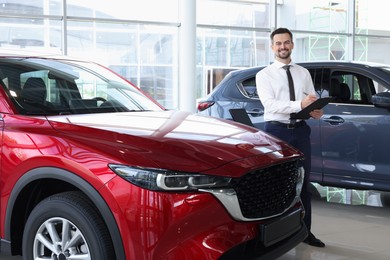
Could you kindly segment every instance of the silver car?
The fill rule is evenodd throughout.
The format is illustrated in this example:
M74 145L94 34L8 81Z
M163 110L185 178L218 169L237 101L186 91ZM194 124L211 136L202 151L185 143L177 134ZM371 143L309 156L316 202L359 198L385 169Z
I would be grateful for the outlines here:
M390 146L390 91L390 66L379 64L373 64L353 62L331 61L327 62L313 62L299 63L310 71L316 91L319 97L332 96L334 100L324 108L324 116L319 120L307 120L312 130L311 138L312 142L312 167L311 180L321 185L355 189L390 191L390 161L387 153ZM208 96L200 100L198 104L198 113L226 119L232 119L229 109L244 108L254 126L263 129L263 107L258 97L256 89L255 75L262 67L245 69L230 72Z

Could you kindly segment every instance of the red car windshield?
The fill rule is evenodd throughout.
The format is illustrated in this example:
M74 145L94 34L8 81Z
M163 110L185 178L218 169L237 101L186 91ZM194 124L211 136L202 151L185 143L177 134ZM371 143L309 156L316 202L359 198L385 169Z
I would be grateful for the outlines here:
M18 110L22 114L46 115L55 114L71 114L94 113L120 112L139 111L161 111L163 108L137 88L122 78L106 68L94 63L66 60L50 59L28 58L11 58L0 60L0 74L3 86Z

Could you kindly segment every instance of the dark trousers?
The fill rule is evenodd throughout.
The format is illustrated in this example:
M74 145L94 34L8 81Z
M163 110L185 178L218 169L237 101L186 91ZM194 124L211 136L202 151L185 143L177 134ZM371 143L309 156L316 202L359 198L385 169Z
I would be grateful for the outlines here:
M300 127L292 129L285 128L281 126L266 122L265 125L265 131L270 134L288 143L302 152L306 156L302 163L305 171L303 187L302 186L301 198L305 211L304 221L309 231L311 230L311 201L312 195L309 188L310 182L309 178L311 170L311 146L310 137L311 131L310 127L306 124Z

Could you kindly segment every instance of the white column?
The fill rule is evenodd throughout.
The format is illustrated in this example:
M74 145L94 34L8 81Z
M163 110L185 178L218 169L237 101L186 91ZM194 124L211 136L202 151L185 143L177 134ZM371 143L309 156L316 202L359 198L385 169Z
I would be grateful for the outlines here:
M195 87L196 69L196 0L180 0L179 3L180 21L181 25L179 29L179 70L178 68L179 76L179 89L178 87L179 94L178 109L181 110L191 112L196 112L196 91Z
M347 27L348 25L347 33L348 31L349 35L347 38L347 44L345 49L346 57L346 61L350 61L355 60L355 36L356 32L355 28L356 18L355 14L356 10L355 0L351 0L353 1L348 1L348 13L347 11L348 16L348 20Z

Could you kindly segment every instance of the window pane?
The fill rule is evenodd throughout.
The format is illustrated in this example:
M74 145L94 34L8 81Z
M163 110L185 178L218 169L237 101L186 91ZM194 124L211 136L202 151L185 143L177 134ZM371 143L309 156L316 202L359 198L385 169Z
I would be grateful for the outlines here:
M328 32L347 32L348 18L348 0L327 1L319 0L314 0L310 1L284 1L283 4L278 4L278 21L281 25L281 27L286 27L292 30L306 30Z
M207 29L198 29L197 37L197 65L203 64L209 67L248 67L265 64L269 58L269 38L268 33L258 33L246 31Z
M22 48L27 48L30 50L39 50L43 52L48 52L61 53L62 46L61 27L61 21L55 21L47 19L18 19L18 23L11 23L6 26L0 26L0 39L1 47Z
M269 1L261 1L265 3L249 3L249 1L240 3L227 1L204 0L202 1L197 1L197 23L202 24L233 26L264 28L269 27Z
M68 24L67 34L68 46L68 54L72 56L77 56L81 57L86 56L91 57L91 53L94 49L94 40L93 38L94 34L92 28L94 29L93 22L73 22L69 21Z
M85 0L81 1L77 0L68 1L68 15L73 16L97 18L105 18L149 21L172 22L178 22L178 0L166 0L162 1L150 0L125 0L127 1L119 0Z
M11 1L5 2L0 5L0 13L10 14L25 15L62 15L62 0L38 0L34 1L18 0Z
M198 28L197 35L197 48L196 52L197 72L197 96L200 97L210 92L228 72L234 69L246 67L250 67L268 64L270 57L270 45L269 34L265 33L243 30L231 30L201 29Z
M142 66L140 69L141 76L139 85L142 90L146 92L166 108L171 109L177 106L174 101L173 84L172 80L173 76L172 67L158 66Z
M167 108L175 108L177 102L175 93L177 92L177 81L173 80L177 77L177 27L152 26L148 26L137 24L123 24L83 22L69 22L68 28L68 51L71 56L84 57L90 59L93 55L93 60L108 66L116 72L136 85L149 94L161 104Z
M389 13L388 9L384 5L384 0L360 0L356 2L356 11L358 15L356 15L356 23L355 25L356 29L356 33L361 34L386 35L390 37L390 29L388 25L388 19Z
M333 35L306 34L300 33L294 33L294 47L293 58L295 62L302 61L330 60L345 60L348 58L346 56L347 52L346 48L347 40L347 36Z
M390 44L390 38L368 37L360 36L355 38L355 60L362 61L376 62L379 63L390 64L390 51L388 47Z

